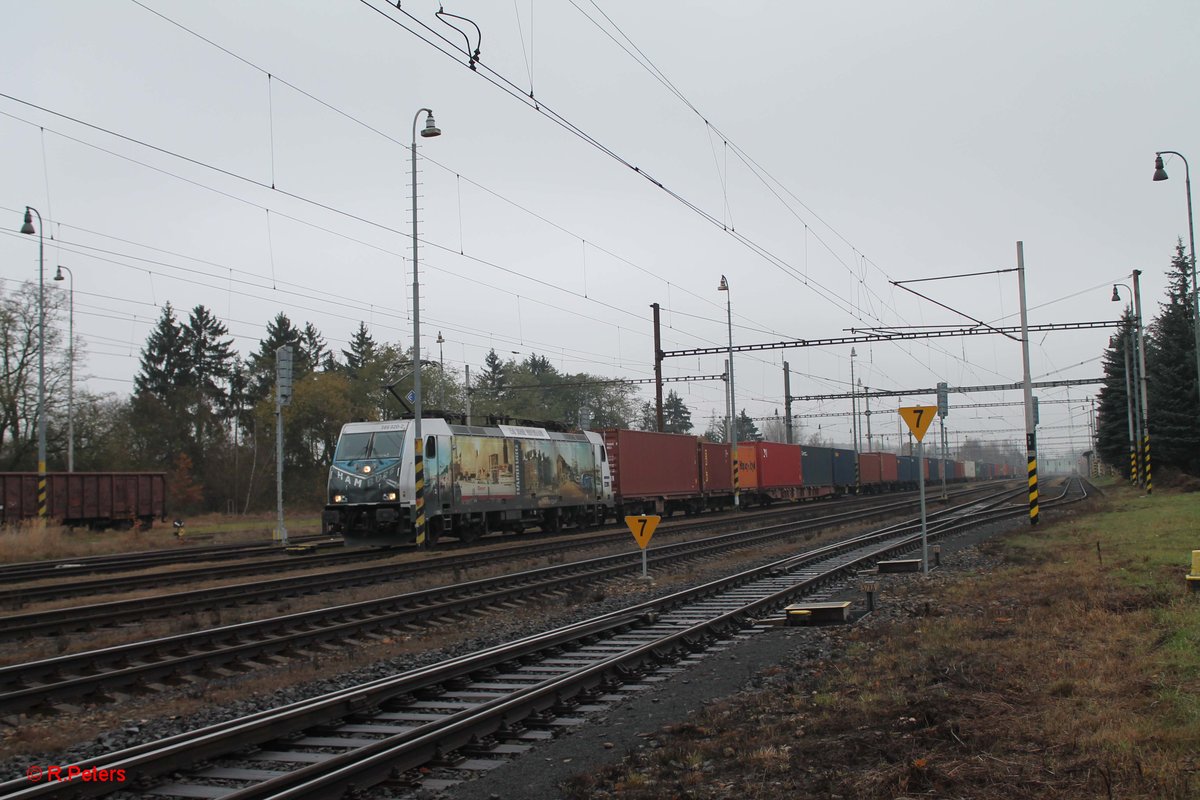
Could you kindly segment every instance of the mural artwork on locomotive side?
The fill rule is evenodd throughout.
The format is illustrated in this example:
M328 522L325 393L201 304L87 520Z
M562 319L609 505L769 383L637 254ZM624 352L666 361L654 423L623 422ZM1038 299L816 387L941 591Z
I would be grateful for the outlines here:
M600 474L590 446L586 441L533 440L470 436L454 436L449 463L438 462L437 482L443 491L453 488L454 504L465 507L502 500L534 500L538 507L551 507L576 501L585 502L594 497Z

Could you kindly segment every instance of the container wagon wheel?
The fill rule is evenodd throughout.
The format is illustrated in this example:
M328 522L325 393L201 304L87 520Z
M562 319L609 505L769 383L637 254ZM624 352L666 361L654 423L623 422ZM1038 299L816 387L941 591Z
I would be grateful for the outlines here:
M478 541L484 533L482 524L478 522L467 522L460 526L457 531L458 537L461 543L466 544L471 544Z

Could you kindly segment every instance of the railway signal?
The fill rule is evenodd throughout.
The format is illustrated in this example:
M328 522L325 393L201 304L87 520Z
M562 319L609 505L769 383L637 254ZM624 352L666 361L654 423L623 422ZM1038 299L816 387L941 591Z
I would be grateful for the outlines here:
M655 515L643 515L639 516L626 516L625 520L639 547L642 551L642 564L643 568L642 579L649 581L646 549L662 517Z

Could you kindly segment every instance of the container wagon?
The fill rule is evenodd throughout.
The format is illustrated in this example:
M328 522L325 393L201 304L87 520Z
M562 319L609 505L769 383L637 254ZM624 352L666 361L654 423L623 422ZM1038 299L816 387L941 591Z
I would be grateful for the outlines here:
M802 468L802 449L796 445L763 441L754 445L758 481L756 497L759 503L765 505L775 500L798 500L806 497Z
M834 448L831 451L833 478L833 484L837 493L854 493L858 490L857 463L855 450Z
M898 456L892 453L880 452L860 453L860 481L864 491L871 492L893 491L899 486L899 461Z
M68 527L86 527L93 530L116 529L131 529L136 524L145 530L151 527L155 519L166 520L166 472L122 472L118 473L80 472L66 473L47 473L47 518ZM0 473L0 520L5 524L14 524L38 517L38 473Z
M688 512L699 510L700 499L701 451L697 436L618 429L606 429L602 434L612 478L613 494L618 518L635 514L650 514L669 515L678 511Z

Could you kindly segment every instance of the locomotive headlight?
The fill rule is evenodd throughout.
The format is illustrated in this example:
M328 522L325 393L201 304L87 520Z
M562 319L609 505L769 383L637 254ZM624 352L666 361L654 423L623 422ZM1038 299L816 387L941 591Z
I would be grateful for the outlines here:
M363 465L362 470L363 474L368 474L372 472L372 466L368 464L367 465Z
M396 501L398 496L396 491L386 491L383 495L384 501Z
M346 502L346 496L342 494L335 494L333 497L333 503L342 503Z

